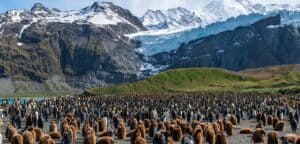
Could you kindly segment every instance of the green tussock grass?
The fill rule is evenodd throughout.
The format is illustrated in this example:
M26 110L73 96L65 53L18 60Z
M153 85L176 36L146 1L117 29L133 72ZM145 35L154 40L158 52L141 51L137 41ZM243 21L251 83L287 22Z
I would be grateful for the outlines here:
M4 94L0 94L0 98L48 98L50 97L61 96L59 95L63 96L71 93L54 93L38 92L21 92L23 93L18 93Z
M188 69L178 69L170 70L166 71L154 76L149 77L144 80L132 83L128 83L120 85L97 88L88 89L87 92L94 94L138 94L161 93L190 92L234 92L247 93L251 92L266 93L276 93L284 89L296 91L295 89L300 89L300 73L295 71L291 71L285 70L269 76L265 78L258 78L253 75L244 74L243 72L233 72L221 69L211 68L190 68Z

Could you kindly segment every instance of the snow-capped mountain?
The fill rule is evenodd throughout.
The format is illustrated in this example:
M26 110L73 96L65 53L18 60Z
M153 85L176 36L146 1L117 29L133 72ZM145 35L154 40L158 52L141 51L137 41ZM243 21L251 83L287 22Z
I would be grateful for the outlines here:
M136 50L146 56L151 56L157 54L157 53L168 52L172 50L176 49L183 43L185 43L198 38L205 37L211 35L217 34L224 31L233 30L238 27L243 26L247 26L252 24L261 19L268 17L268 16L260 14L249 14L251 15L246 15L235 17L237 18L232 18L222 22L218 22L207 26L204 28L200 27L182 31L177 32L168 34L163 33L159 34L157 32L157 35L150 32L141 32L136 35L134 34L130 35L126 35L142 42L142 46Z
M152 10L148 10L145 14L141 19L141 22L142 20L144 26L145 26L149 29L158 29L167 28L168 26L166 25L167 17L162 11L158 10L154 11Z
M189 28L199 26L206 26L206 25L225 20L232 17L236 17L240 15L247 15L251 13L255 13L256 11L251 2L247 0L210 0L205 3L205 1L203 5L199 5L198 9L193 9L189 10L185 8L181 7L169 9L165 11L158 10L154 11L152 10L148 10L141 19L144 26L150 30L167 29Z
M193 18L188 18L190 24L197 27L189 27L177 21L176 21L178 25L169 26L166 22L172 15L169 16L160 10L146 12L142 19L143 24L150 30L145 32L140 32L127 35L128 37L136 39L142 42L142 46L137 51L147 56L150 56L162 52L168 52L178 48L182 44L198 38L217 34L224 31L233 30L238 27L242 26L246 26L264 18L278 14L280 14L282 19L281 24L289 24L298 25L300 24L299 19L300 5L276 4L270 4L266 5L253 3L249 0L207 0L197 9L193 10L189 10L182 8L183 9L193 16ZM172 11L170 9L166 11Z
M176 52L179 48L192 42L196 39L213 36L227 31L233 31L242 27L250 26L252 24L263 19L276 15L280 15L280 25L271 25L267 27L271 29L273 28L275 29L289 25L288 26L300 27L300 12L282 10L284 11L276 11L272 13L264 14L260 14L252 13L254 14L244 15L238 16L234 18L230 18L224 21L218 22L202 27L194 28L182 31L177 32L164 30L156 31L141 32L134 34L126 35L141 42L141 47L138 48L137 51L138 52L145 56L145 61L153 61L153 57L158 54L160 54L162 59L169 57L167 55L165 58L163 54L166 54ZM148 71L156 73L162 70L167 68L169 64L163 63L155 65L152 65L151 62L147 62L142 65L141 69L144 71ZM189 47L185 47L188 52ZM224 52L221 49L219 52L220 53ZM201 43L201 39L197 43ZM188 59L188 57L182 57L184 58ZM251 36L251 33L248 34Z
M145 14L141 19L141 22L142 20L144 26L150 30L167 29L172 29L186 27L191 27L200 26L202 25L202 21L200 17L196 16L196 14L186 9L181 7L179 7L175 8L169 9L165 11L158 10L152 11L154 10L148 10Z
M289 11L300 11L300 5L280 4L270 4L254 3L249 0L209 0L208 4L203 7L194 10L198 16L205 20L207 20L204 15L208 15L213 17L214 20L210 21L207 22L210 23L214 23L217 21L223 21L229 18L236 17L242 15L248 15L254 13L263 14L267 14L282 11L284 10Z
M50 9L40 4L35 4L31 9L19 10L10 10L0 15L0 78L11 78L20 75L23 79L19 81L25 81L24 87L28 88L30 91L39 90L43 90L45 84L53 80L68 86L79 88L91 87L98 85L114 84L131 81L138 79L138 74L140 74L140 66L142 62L140 55L136 53L135 48L139 46L139 42L127 38L123 34L135 33L142 30L146 30L143 26L138 17L134 16L129 10L122 8L111 3L100 3L96 2L89 6L78 10L66 11L62 11L55 9ZM50 87L55 89L60 87L55 85ZM9 80L11 84L15 79ZM26 83L29 82L38 82L38 84L34 83Z
M300 52L300 27L292 25L283 25L281 15L274 15L276 16L271 16L256 22L248 26L240 27L230 31L227 31L206 37L196 39L187 43L182 44L178 49L163 53L160 53L152 57L151 61L154 66L168 65L168 69L187 67L187 68L194 67L219 67L237 71L245 69L286 64L296 64L300 63L300 60L297 54ZM298 13L298 19L300 19L300 14Z
M169 9L165 11L158 10L154 11L152 10L148 10L141 19L145 27L151 30L164 30L168 29L168 31L162 31L158 33L168 32L172 31L177 32L180 27L181 31L196 27L197 26L205 27L206 26L218 22L226 21L228 19L237 17L241 15L247 15L255 13L256 14L267 14L275 12L284 10L291 11L300 11L300 5L278 4L266 4L254 3L249 0L208 0L205 1L195 9L188 9L180 7L178 8Z
M142 42L141 47L136 50L146 56L150 56L159 53L164 52L168 52L172 50L177 49L181 44L186 43L195 39L208 36L217 34L226 31L233 30L239 27L243 26L247 26L252 24L262 19L279 14L281 17L281 25L291 25L300 26L300 12L281 10L283 11L278 11L266 14L253 13L253 14L237 16L237 17L230 18L224 21L218 22L208 25L204 27L199 27L181 31L164 30L140 32L132 34L126 35L129 37L138 40Z
M195 10L198 16L204 19L206 25L209 24L214 23L219 21L223 21L227 19L232 17L236 17L240 15L247 15L255 12L255 10L252 5L252 3L248 0L210 0L207 4Z
M30 22L30 24L35 22L44 23L57 22L66 23L89 24L93 24L99 26L112 25L116 25L120 23L126 24L130 25L134 27L138 30L143 30L143 25L137 25L138 18L136 19L129 19L126 17L128 14L132 16L132 15L129 11L125 11L126 14L122 14L120 10L118 10L122 8L117 6L116 6L111 3L107 2L96 2L92 5L79 10L63 11L56 9L50 9L46 7L39 3L37 3L29 10L10 10L5 13L0 15L0 23L2 24L17 23L25 20Z

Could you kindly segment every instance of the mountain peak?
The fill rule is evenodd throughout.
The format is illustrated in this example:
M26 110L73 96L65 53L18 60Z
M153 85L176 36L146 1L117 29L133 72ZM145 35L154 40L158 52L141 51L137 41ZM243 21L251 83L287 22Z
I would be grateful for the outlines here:
M141 22L142 21L144 26L145 26L149 29L161 29L166 27L167 16L161 11L159 10L149 10L151 9L147 10L143 17L141 18Z
M169 9L169 10L173 10L184 11L190 11L185 8L180 6L178 7Z
M151 30L164 29L174 29L188 27L200 26L202 22L201 18L195 15L195 13L185 8L181 7L176 7L178 8L172 8L165 11L155 10L156 11L150 10L149 9L141 19L143 22L144 26Z
M107 7L116 6L111 2L102 2L99 4L103 7Z
M164 15L162 11L160 10L154 10L148 9L145 13L144 15L146 16L155 15Z
M31 9L31 11L49 11L49 9L42 4L40 3L35 3Z
M100 2L95 2L89 7L88 8L90 9L96 11L94 12L99 12L104 10L104 8L102 7Z
M182 16L186 15L184 16L193 16L194 14L195 13L185 8L181 7L176 7L178 8L172 8L167 10L168 14L171 15L175 15L173 14L180 16L181 15Z
M94 2L89 8L95 11L95 12L99 12L104 10L106 8L110 8L114 6L114 4L110 2Z

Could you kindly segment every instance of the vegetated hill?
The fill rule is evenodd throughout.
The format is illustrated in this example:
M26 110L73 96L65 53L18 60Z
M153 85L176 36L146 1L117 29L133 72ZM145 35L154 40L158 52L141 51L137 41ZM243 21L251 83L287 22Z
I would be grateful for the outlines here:
M300 64L293 64L289 65L285 65L273 66L260 68L254 69L249 69L242 71L240 71L240 73L246 76L249 76L254 77L260 79L268 78L277 76L285 73L292 72L299 72L300 74Z
M133 83L129 83L120 85L101 88L96 88L87 90L87 93L96 94L138 94L161 93L188 92L257 92L286 92L290 90L295 90L300 84L300 72L294 69L299 67L299 65L286 65L284 66L279 66L248 70L239 72L234 72L221 69L211 68L199 68L177 69L169 70L141 81Z

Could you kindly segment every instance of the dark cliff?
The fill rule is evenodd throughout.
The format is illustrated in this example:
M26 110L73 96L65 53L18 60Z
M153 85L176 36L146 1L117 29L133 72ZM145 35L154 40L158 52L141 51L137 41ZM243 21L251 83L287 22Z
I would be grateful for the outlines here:
M168 53L163 53L155 55L152 61L153 65L169 65L169 68L206 67L219 67L237 71L245 69L276 65L300 63L300 58L298 55L300 52L300 30L298 27L290 25L280 25L280 16L278 15L257 22L250 26L240 27L232 31L223 32L218 34L194 40L188 43L182 44L179 49L174 50Z

